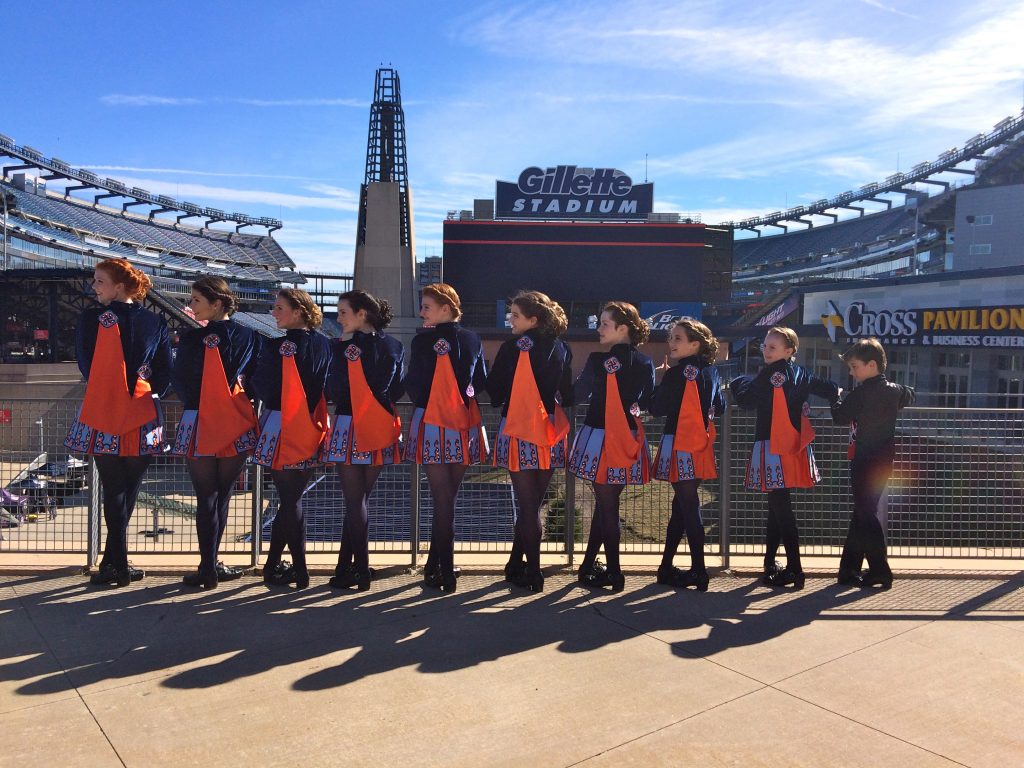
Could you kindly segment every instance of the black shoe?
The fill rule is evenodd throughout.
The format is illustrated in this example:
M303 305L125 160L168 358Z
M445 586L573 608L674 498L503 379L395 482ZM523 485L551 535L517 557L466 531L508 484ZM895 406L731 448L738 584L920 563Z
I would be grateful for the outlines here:
M442 585L442 578L440 570L435 570L428 572L424 571L423 579L424 585L431 588L440 589Z
M678 568L673 566L667 566L661 565L657 571L657 584L666 585L674 587L684 586L683 581L685 572Z
M369 591L372 578L372 570L360 571L346 570L343 574L333 576L328 583L332 588L345 589L356 587L357 591Z
M542 572L539 570L534 571L524 570L514 582L518 586L526 589L532 592L543 592L545 578Z
M206 589L212 589L218 587L218 575L216 571L212 573L203 574L203 572L197 570L183 576L182 581L186 586L193 587L202 587Z
M133 580L139 580L134 578L132 571L137 570L128 565L115 568L116 579L115 580L115 586L120 587L129 586ZM140 572L144 577L144 573Z
M455 573L452 571L441 575L440 589L444 593L450 594L455 592L457 588L457 578Z
M280 561L275 564L265 566L263 570L263 579L266 585L278 586L288 584L287 577L294 574L294 570L287 561Z
M608 571L602 566L600 570L593 568L590 570L585 570L581 567L577 574L577 578L580 585L594 589L608 587L611 583Z
M799 590L803 588L805 584L805 574L801 571L799 573L786 568L785 569L777 571L770 576L766 577L765 582L768 586L777 587L793 586L795 590Z
M221 561L216 562L216 577L218 581L232 581L240 578L243 574L243 569L226 565Z
M615 572L607 571L607 578L611 587L611 591L614 593L622 592L624 589L624 585L625 581L623 573L620 571Z
M770 580L774 575L784 570L780 562L776 560L770 565L765 565L762 578L762 583L771 587L772 583Z
M114 583L117 579L116 569L111 564L102 564L99 569L91 574L89 580L91 585L108 585Z
M307 569L299 570L295 568L292 568L288 583L294 583L297 590L308 588L310 581L310 577Z
M848 569L840 568L837 575L837 585L858 587L862 586L863 579L861 573Z
M504 566L504 580L518 584L525 574L526 570L525 562L519 561L510 561Z
M706 570L692 570L683 572L680 586L685 588L694 587L700 592L704 592L708 591L710 576Z
M875 574L868 571L863 576L861 580L860 586L864 588L874 588L879 587L883 591L888 590L892 587L893 578L891 573L887 574Z

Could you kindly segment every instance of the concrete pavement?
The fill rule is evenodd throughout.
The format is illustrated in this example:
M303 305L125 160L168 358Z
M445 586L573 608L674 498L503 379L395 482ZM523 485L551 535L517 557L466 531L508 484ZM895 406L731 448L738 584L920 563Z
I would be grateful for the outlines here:
M153 576L127 589L94 588L70 568L19 575L0 572L0 766L228 766L491 766L650 765L683 766L1007 766L1024 764L1024 573L915 574L882 594L839 588L823 573L800 592L779 592L760 586L753 573L719 574L706 594L657 587L651 571L628 571L626 591L616 595L580 589L569 571L551 567L545 593L534 595L509 587L494 568L464 574L453 596L423 589L417 577L392 567L365 593L338 594L318 575L307 591L267 590L258 578L248 577L208 592L188 590L173 576Z

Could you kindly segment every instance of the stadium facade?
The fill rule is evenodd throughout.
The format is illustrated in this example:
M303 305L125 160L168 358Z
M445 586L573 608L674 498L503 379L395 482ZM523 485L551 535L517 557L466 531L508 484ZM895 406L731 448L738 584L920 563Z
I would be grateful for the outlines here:
M521 288L543 290L564 306L570 317L570 337L593 336L588 327L604 301L614 298L633 302L645 316L705 316L716 304L729 300L732 265L732 229L705 226L696 215L653 212L653 183L636 184L620 170L559 165L524 169L515 182L498 181L494 200L475 200L473 210L451 211L443 227L443 266L445 281L457 286L463 301L467 324L487 335L504 332L508 295Z

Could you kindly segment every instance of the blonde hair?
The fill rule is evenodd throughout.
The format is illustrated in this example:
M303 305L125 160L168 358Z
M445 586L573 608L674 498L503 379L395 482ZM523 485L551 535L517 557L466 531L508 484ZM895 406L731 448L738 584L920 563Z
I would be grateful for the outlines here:
M307 327L313 329L319 328L323 320L323 312L307 292L296 288L286 288L278 290L278 296L286 301L294 309L299 310Z
M767 332L766 336L776 335L782 338L786 347L794 350L794 356L799 349L799 338L796 332L791 328L779 326L774 326Z
M143 301L152 285L152 281L147 275L124 259L107 259L97 264L94 269L102 269L108 274L115 284L121 284L125 286L127 296L134 301Z
M568 326L568 320L562 307L545 294L537 291L527 290L522 290L512 297L511 304L517 306L522 314L528 318L538 318L538 328L556 337L564 333Z
M700 343L699 355L705 363L710 364L716 360L719 343L708 326L693 318L683 318L676 322L674 326L683 329L689 341L696 341Z
M626 325L629 329L629 336L631 343L638 346L646 342L650 337L650 329L646 321L641 318L635 306L629 303L620 301L613 301L605 303L601 310L601 314L608 312L617 326Z
M461 316L461 302L458 294L453 287L445 283L436 283L425 286L421 290L421 296L432 298L442 306L446 305L451 308L453 320L457 321Z

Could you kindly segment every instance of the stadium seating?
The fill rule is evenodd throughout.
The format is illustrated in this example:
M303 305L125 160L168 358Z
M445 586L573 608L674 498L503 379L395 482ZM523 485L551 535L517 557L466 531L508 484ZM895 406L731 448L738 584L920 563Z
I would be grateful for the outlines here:
M206 271L205 259L229 265L239 278L276 281L281 279L276 272L268 272L263 266L278 270L294 269L295 264L271 237L203 229L177 228L172 224L99 209L77 201L40 196L13 188L6 188L16 196L16 208L27 216L55 225L59 225L114 241L160 252L172 252L163 256L169 261L172 256L187 261L174 263L184 269L191 267ZM244 267L260 267L259 272ZM294 280L290 272L287 279Z
M767 268L777 265L790 264L813 255L812 260L829 255L832 250L854 247L858 243L862 248L882 239L908 237L914 230L914 211L901 206L885 212L867 215L832 224L780 235L735 240L734 249L734 269L741 270L761 265Z

